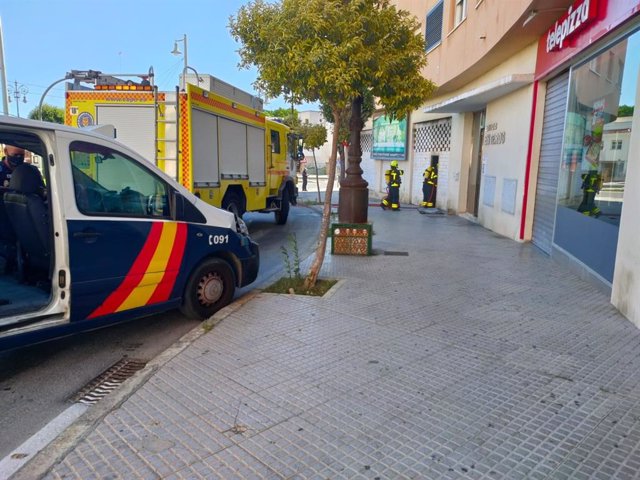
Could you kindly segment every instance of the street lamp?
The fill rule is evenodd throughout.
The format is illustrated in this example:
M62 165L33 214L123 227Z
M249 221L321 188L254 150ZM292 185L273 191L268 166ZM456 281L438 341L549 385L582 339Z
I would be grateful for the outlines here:
M186 78L187 70L192 70L195 74L199 86L200 81L202 80L199 75L195 68L189 66L187 56L187 35L183 33L183 38L175 40L173 49L170 53L177 56L182 54L178 46L178 42L182 42L184 47L184 52L183 57L184 63L182 75L182 83L181 87L184 92L186 89Z
M15 98L16 104L17 117L20 117L19 106L21 96L23 103L27 103L26 95L29 91L27 87L21 84L19 85L16 79L13 88L10 84L9 89L9 102L11 102L11 97Z
M174 48L171 53L176 56L181 54L181 53L178 47L178 42L183 42L184 52L183 56L184 64L182 75L182 90L186 90L186 74L188 66L187 53L187 35L183 33L183 38L181 39L175 40L174 44Z

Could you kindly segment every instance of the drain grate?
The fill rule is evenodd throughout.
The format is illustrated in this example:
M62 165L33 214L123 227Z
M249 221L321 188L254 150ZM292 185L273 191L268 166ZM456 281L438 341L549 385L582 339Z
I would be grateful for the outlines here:
M124 358L119 361L110 367L80 390L72 401L89 405L93 405L120 386L126 380L132 376L138 371L145 367L146 362L136 359Z
M408 256L409 254L408 252L396 251L384 251L383 254L387 256Z

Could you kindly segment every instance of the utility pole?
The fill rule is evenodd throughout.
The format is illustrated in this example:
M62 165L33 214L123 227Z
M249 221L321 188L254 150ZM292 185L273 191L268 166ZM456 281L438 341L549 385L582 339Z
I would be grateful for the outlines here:
M12 102L11 97L15 98L17 116L20 117L19 106L20 101L20 97L22 97L22 102L27 104L27 100L26 96L28 92L28 88L24 85L20 84L16 80L13 87L9 85L9 102Z

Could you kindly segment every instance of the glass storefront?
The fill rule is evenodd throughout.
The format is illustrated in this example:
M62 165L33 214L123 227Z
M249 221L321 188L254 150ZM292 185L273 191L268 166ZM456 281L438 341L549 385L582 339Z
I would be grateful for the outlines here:
M623 196L628 162L637 160L637 155L630 155L629 146L640 62L640 32L636 32L586 62L572 69L570 83L561 166L558 187L558 204L554 243L581 261L608 281L612 281Z

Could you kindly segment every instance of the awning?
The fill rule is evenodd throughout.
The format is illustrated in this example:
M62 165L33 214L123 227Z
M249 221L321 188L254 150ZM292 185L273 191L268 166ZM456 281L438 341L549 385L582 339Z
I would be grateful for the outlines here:
M532 83L534 78L534 73L529 74L516 74L510 75L468 91L439 103L425 107L423 113L452 113L471 112L482 110L490 102L513 92Z

